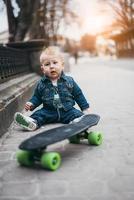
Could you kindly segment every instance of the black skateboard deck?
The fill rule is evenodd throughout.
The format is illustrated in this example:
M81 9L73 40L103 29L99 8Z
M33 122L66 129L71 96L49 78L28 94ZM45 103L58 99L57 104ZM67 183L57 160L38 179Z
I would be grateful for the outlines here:
M89 128L93 126L97 125L100 119L100 116L95 114L91 114L87 115L84 115L80 121L70 124L64 125L60 127L54 128L40 133L27 139L20 144L19 147L22 150L27 150L29 151L41 149L45 149L47 146L63 140L68 139L75 135L79 134L85 131Z

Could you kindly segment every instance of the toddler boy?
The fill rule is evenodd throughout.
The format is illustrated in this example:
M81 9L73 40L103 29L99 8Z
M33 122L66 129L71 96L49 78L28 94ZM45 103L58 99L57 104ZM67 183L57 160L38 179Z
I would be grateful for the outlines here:
M57 49L56 47L47 47L41 54L40 58L41 68L43 76L38 83L36 87L33 95L29 101L25 105L25 111L32 111L39 106L43 104L42 108L36 111L29 117L19 112L15 113L14 119L17 124L25 129L32 131L40 127L45 124L58 122L62 123L67 124L79 118L85 114L89 114L89 104L85 98L82 91L78 85L72 77L65 75L63 71L64 67L64 59L61 53ZM77 103L81 110L81 111L74 107L75 103Z

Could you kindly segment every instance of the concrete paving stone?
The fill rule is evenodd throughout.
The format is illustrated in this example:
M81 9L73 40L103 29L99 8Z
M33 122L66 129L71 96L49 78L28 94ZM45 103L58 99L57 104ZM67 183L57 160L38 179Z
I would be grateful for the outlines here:
M47 195L47 197L36 195L38 196L36 196L29 198L21 198L9 199L11 198L7 199L3 199L3 198L0 200L45 200L43 199L48 200L87 200L87 198L85 198L82 196L78 196L74 197L72 196L62 197L64 196L61 197L57 196L59 197L54 196L56 197L51 196L53 197L50 196L49 198Z
M3 182L20 182L18 183L25 182L29 182L27 183L34 182L36 179L36 175L35 170L31 168L30 170L29 168L29 170L25 167L18 166L20 165L16 163L16 164L7 170L5 170L5 173L3 177Z
M96 180L98 179L94 180L89 178L91 177L86 177L88 178L84 180L86 181L77 181L73 180L75 181L70 181L69 188L68 188L70 195L72 194L75 198L75 195L80 196L86 197L89 198L93 197L96 193L100 193L102 194L106 192L106 187L105 182L102 181L104 180Z
M10 166L10 161L9 160L7 161L3 160L1 161L0 162L0 170L4 170L4 168L8 166L9 164Z
M17 145L21 143L23 139L21 138L17 138L13 137L15 138L11 137L13 138L7 138L5 142L4 141L4 145L10 144L8 145L12 144L10 145L14 144Z
M134 192L125 192L127 193L122 192L121 194L120 192L120 199L118 200L122 199L120 200L134 200Z
M11 159L13 152L11 151L7 152L9 151L1 151L0 154L0 161L7 161Z
M39 180L67 180L69 183L72 180L76 180L85 181L85 177L89 177L93 178L97 177L95 175L96 170L95 167L91 166L93 165L91 164L86 165L85 162L79 162L81 163L77 166L76 166L72 164L72 167L71 164L72 162L76 162L71 160L69 165L69 167L67 162L70 162L67 160L64 162L63 162L59 170L58 170L53 173L45 170L46 171L40 170L42 171L38 171L38 175L37 175Z
M67 165L68 168L68 164L69 166L72 162L72 165L70 166L75 167L76 163L78 164L78 169L85 169L86 171L86 167L91 166L91 162L93 167L95 163L96 164L100 164L98 163L101 162L101 158L104 156L102 156L103 152L102 153L98 153L97 155L97 151L95 151L92 149L88 150L87 148L87 150L82 153L84 154L79 153L77 154L73 154L73 158L72 155L72 153L71 155L69 151L67 155L66 153L64 158L64 154L62 155L63 159L63 165L65 165L64 167L66 168ZM75 158L76 160L78 162L75 162Z
M103 194L99 193L97 196L97 194L93 197L90 198L90 200L123 200L120 198L121 197L116 194L109 194L111 193L107 194ZM126 198L126 200L127 200L127 199Z
M133 177L129 175L130 176L120 176L119 174L108 183L109 189L112 193L112 191L119 193L120 195L120 193L124 194L129 193L133 193L134 191L134 181Z
M134 163L134 154L128 154L127 156L126 154L125 161L126 163L132 165L133 167Z
M3 182L3 184L1 188L0 189L0 194L1 198L6 197L15 198L19 197L23 197L34 196L36 194L37 190L37 184L35 183L23 183L17 182L19 183L15 182L17 183L12 182L8 183L7 181L7 183Z
M60 180L54 181L56 180L47 180L47 184L46 185L46 181L43 181L39 183L39 192L40 196L46 197L47 196L56 197L54 196L60 197L62 196L63 197L67 195L68 193L68 182L66 181Z
M115 169L116 170L116 174L120 175L121 176L132 176L133 178L134 174L134 166L132 165L130 165L126 163L123 163L120 165L121 166Z
M85 153L85 157L88 156L91 160L91 158L95 159L93 158L97 159L98 158L103 158L105 154L105 152L103 146L105 144L103 144L99 146L92 146L92 145L87 147L87 151Z
M53 197L55 198L51 197L45 197L45 200L87 200L87 197L79 196L74 197L72 196L68 196L66 197ZM44 200L43 196L42 198L39 199L40 200ZM38 199L37 199L37 200L38 200Z
M8 138L12 138L21 139L19 140L23 139L22 140L26 138L30 137L30 136L34 134L31 132L25 131L21 132L23 131L16 129L18 130L16 130L12 133L11 134Z
M118 163L118 159L122 158L120 157L125 157L126 153L125 149L122 149L118 147L116 148L115 149L113 144L113 151L111 150L110 149L107 155L108 156L110 156L116 159Z
M134 141L133 132L134 128L134 124L133 126L125 126L122 128L121 126L121 131L123 138L128 139L130 142L131 140Z
M27 132L17 131L19 132L14 132L16 133L9 135L11 136L7 138L10 138L15 139L16 137L16 140L21 141L19 142L23 141L23 140L28 138L34 135L35 134L31 132Z
M116 171L114 167L112 166L113 167L106 165L104 167L100 167L99 169L98 166L94 172L94 177L92 178L96 178L96 179L105 181L110 180L116 176ZM90 174L89 172L89 177L92 177Z
M2 179L2 181L5 174L9 169L10 171L13 166L14 168L14 162L13 162L9 160L7 161L0 161L0 176Z
M6 144L7 145L3 144L0 148L1 153L3 151L17 151L18 147L18 144L8 144L10 145Z
M16 160L16 151L14 151L11 156L11 160L17 161Z
M116 154L112 154L112 155L109 153L107 153L103 159L102 161L105 165L106 166L117 167L121 164L119 163L125 163L124 157L122 156L117 156Z
M27 200L27 198L19 197L1 197L0 200ZM36 200L38 200L37 198ZM33 198L33 200L34 200L34 199Z
M2 180L3 172L4 171L0 170L0 181L1 183L0 184L2 184Z

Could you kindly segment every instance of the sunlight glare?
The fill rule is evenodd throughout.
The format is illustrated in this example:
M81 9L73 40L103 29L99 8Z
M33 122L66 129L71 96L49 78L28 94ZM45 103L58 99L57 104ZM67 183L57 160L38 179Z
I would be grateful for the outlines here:
M107 24L106 17L101 15L102 16L93 16L85 17L84 23L83 24L83 28L84 28L86 32L91 32L89 33L95 34L102 31L103 29L104 31L104 29Z

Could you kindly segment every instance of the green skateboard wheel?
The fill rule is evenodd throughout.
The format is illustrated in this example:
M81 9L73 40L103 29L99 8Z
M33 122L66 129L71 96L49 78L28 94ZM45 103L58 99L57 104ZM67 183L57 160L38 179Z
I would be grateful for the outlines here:
M32 152L23 150L21 150L17 152L16 155L17 160L19 163L20 164L26 166L32 166L34 163L33 155Z
M70 143L75 144L79 144L80 142L80 137L77 135L75 135L69 138Z
M88 140L89 144L94 145L100 145L102 143L103 137L102 139L102 134L99 132L90 132L88 135Z
M46 152L48 153L44 153L41 158L41 163L42 167L53 171L57 170L60 166L61 162L61 157L59 153L55 152Z

